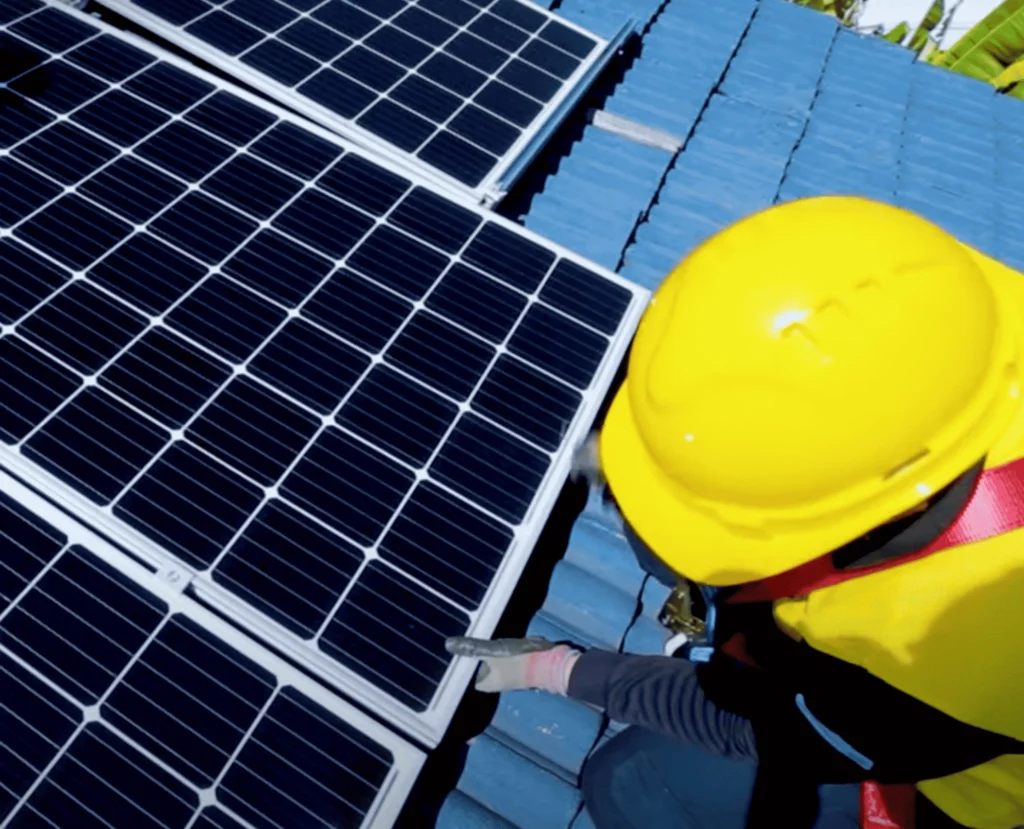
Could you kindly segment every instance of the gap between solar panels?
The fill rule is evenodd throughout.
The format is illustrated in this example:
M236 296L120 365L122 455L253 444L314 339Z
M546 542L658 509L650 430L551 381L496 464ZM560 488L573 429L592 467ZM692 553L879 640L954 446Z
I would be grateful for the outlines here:
M526 0L96 0L103 5L303 115L370 150L416 167L421 174L491 207L501 199L629 37L639 30L639 20L629 18L609 42Z
M473 665L449 660L442 643L449 634L491 634L567 476L572 451L591 427L649 296L645 290L383 159L372 158L336 136L92 18L39 0L11 0L0 8L0 47L5 54L0 102L0 287L0 462L159 572L180 572L196 596L426 745L439 742L471 677Z
M118 829L234 829L307 825L379 829L392 827L425 760L422 752L274 655L73 520L5 473L0 471L0 536L4 541L0 605L0 826L103 827Z

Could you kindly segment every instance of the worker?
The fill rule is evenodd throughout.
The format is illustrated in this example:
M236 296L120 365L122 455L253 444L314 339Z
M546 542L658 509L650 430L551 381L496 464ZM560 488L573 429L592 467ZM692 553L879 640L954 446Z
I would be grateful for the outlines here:
M655 293L639 325L624 378L597 436L596 464L642 561L660 578L691 585L707 596L712 651L703 660L613 652L535 639L449 639L451 653L482 660L476 688L491 692L536 688L592 704L629 727L598 750L584 766L583 791L588 813L598 829L854 828L862 821L861 784L910 786L918 828L1010 829L1024 825L1024 512L1024 414L1019 383L1024 335L1024 278L913 213L857 197L818 197L777 205L725 228L683 259ZM876 825L907 826L902 816Z

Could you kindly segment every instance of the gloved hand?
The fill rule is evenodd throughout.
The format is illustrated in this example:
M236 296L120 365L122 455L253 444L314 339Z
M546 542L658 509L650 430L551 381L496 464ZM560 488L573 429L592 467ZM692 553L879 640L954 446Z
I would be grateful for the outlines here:
M482 661L476 680L476 690L491 693L513 690L537 689L566 696L572 670L581 652L567 645L555 644L540 637L512 638L489 640L466 637L451 637L446 642L446 649L453 655L478 659Z
M589 435L585 441L574 451L570 473L570 478L575 481L582 479L586 480L591 487L604 487L605 481L600 461L599 438L596 432Z

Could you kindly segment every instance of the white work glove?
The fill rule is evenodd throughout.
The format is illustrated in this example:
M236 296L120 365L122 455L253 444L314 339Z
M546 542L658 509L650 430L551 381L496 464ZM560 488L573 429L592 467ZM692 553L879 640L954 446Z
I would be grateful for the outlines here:
M555 644L540 637L512 638L489 640L466 637L451 637L446 642L446 649L450 654L482 660L475 686L481 692L494 693L514 690L537 689L564 696L567 694L571 672L581 652L567 645Z
M592 487L599 488L605 485L605 481L600 461L599 440L597 433L592 433L574 452L570 472L570 479L574 481L584 480Z

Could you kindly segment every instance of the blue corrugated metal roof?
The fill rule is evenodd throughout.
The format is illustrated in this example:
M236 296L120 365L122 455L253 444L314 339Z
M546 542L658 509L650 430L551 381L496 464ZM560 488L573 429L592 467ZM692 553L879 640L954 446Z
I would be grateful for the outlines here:
M1016 239L1024 209L1014 201L1024 184L1024 105L996 95L990 86L915 61L907 49L840 29L830 17L778 0L670 0L662 6L635 0L565 0L559 11L604 35L615 31L629 14L649 19L639 55L606 102L605 110L686 140L678 154L651 148L589 125L533 200L525 219L527 226L653 289L680 258L714 232L742 216L791 198L837 192L860 194L907 206L946 227L960 238L1019 267L1024 267L1024 243ZM578 783L583 764L593 749L621 727L581 704L533 691L504 694L489 727L471 746L457 789L446 801L436 825L441 828L586 829L592 826L581 805ZM528 633L639 653L659 653L666 634L655 619L668 591L640 570L625 542L616 512L592 498L575 524L564 559L556 565L544 604L530 625Z
M609 726L602 714L570 699L529 691L503 694L488 729L471 744L457 789L447 800L437 822L438 829L467 829L491 826L530 829L562 829L588 826L577 821L581 806L578 783L583 764ZM637 619L647 578L626 547L617 513L592 496L573 528L565 557L556 565L545 602L529 626L528 634L617 650L628 640L632 650L660 651L662 638L653 619ZM642 628L646 633L632 633Z

